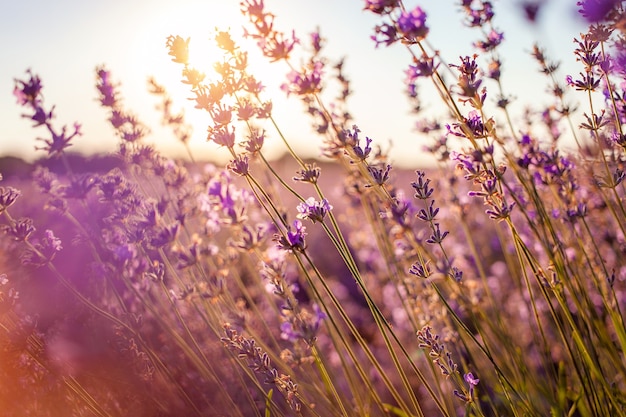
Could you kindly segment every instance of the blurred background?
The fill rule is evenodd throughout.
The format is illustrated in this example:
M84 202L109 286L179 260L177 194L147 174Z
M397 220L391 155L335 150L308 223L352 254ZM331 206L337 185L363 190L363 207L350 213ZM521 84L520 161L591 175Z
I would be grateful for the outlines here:
M159 100L147 91L147 78L152 75L174 97L174 109L184 108L188 122L194 126L194 135L190 143L196 160L223 161L224 154L213 144L206 142L207 115L195 109L187 99L192 94L180 81L181 66L170 61L165 45L168 35L191 37L191 61L211 78L211 66L218 54L209 38L216 27L221 30L230 29L235 39L240 40L245 19L236 0L177 0L112 0L105 2L23 0L19 2L3 0L0 4L0 43L2 50L0 69L0 156L16 156L31 162L44 154L34 150L35 138L46 134L41 128L33 129L29 120L20 117L22 112L12 93L15 78L25 78L27 68L42 78L47 109L55 104L56 125L81 123L83 134L70 149L89 155L115 150L117 140L107 120L107 111L99 106L95 86L95 67L104 64L120 84L125 106L152 130L148 140L164 153L173 157L185 157L184 148L160 122L160 113L154 109ZM354 120L363 133L386 149L391 146L390 159L401 167L415 167L424 162L423 146L431 140L416 132L410 103L404 92L404 71L410 62L409 55L401 44L376 48L371 36L379 17L363 10L363 2L355 0L282 1L265 0L266 9L276 15L276 28L289 32L294 29L305 44L308 34L319 27L326 40L326 55L333 59L346 56L345 73L351 79L353 92L349 104ZM551 98L546 93L547 83L529 54L536 41L545 48L548 56L562 61L559 77L580 72L573 53L573 39L585 27L577 15L574 0L543 0L535 23L530 23L525 12L526 2L518 0L494 0L495 28L504 31L505 40L499 51L503 64L503 81L506 92L517 99L512 108L514 114L521 115L525 107L551 103ZM243 46L250 49L251 70L267 86L266 97L274 102L274 115L296 150L306 157L319 157L320 138L314 133L297 97L287 99L279 87L289 69L284 63L269 64L248 41ZM428 13L429 42L448 63L456 63L459 56L473 54L472 43L481 38L480 32L464 27L458 0L404 1L408 9L418 4ZM438 98L425 90L421 96L423 106L434 115L445 115ZM270 130L268 148L271 157L279 157L282 151L274 134Z

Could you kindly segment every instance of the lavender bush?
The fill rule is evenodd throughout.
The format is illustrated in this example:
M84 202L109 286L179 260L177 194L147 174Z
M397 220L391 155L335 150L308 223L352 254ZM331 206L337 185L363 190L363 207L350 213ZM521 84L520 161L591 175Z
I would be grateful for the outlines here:
M189 63L189 40L173 34L166 40L167 49L197 109L212 116L206 139L227 148L232 158L226 167L198 163L204 156L189 152L189 162L171 160L157 152L146 139L148 128L122 103L120 87L107 67L96 68L97 96L119 141L115 164L99 171L73 160L67 150L81 133L79 125L58 127L54 121L54 108L43 101L43 83L34 71L15 81L14 93L27 118L44 134L37 148L45 154L28 181L7 177L0 188L2 228L0 271L1 401L4 416L507 416L626 416L626 262L625 147L626 16L623 1L583 0L577 4L590 29L576 38L574 52L581 72L562 76L538 44L530 56L553 95L552 106L532 109L522 121L511 115L497 50L504 37L494 24L495 9L489 1L461 0L464 24L476 29L475 49L448 63L428 41L428 16L423 8L406 9L400 0L366 0L363 7L380 18L371 40L381 47L404 47L407 52L406 86L419 129L433 138L428 148L437 164L409 174L393 169L384 149L352 123L347 103L351 88L341 64L324 57L324 38L316 32L306 40L275 30L273 15L260 0L242 1L246 37L255 40L265 58L288 69L283 92L300 100L321 140L323 162L305 161L294 152L263 86L248 66L247 53L228 32L216 31L214 39L224 55L214 68L221 80L213 83ZM151 79L148 84L174 137L186 146L192 132L163 86ZM439 94L446 114L436 120L419 112L419 91L430 83ZM280 166L266 159L263 146L266 136L283 140L290 163ZM530 20L542 2L526 2L524 7Z

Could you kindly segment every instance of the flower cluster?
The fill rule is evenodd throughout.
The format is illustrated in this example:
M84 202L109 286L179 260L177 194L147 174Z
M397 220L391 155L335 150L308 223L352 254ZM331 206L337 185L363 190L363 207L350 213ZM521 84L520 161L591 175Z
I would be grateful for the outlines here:
M297 217L301 219L309 219L314 223L323 221L327 213L331 211L332 207L326 199L320 201L316 201L312 196L305 201L301 203L297 206L298 213Z
M46 110L43 104L42 89L42 84L39 77L28 70L29 80L20 80L16 79L13 93L16 98L19 105L28 109L28 113L21 115L32 120L35 127L40 126L45 126L50 136L49 138L38 138L45 144L35 149L46 151L49 156L57 156L63 153L71 144L72 139L81 135L81 127L78 123L74 123L73 132L69 133L66 125L59 130L53 126L52 121L54 117L54 105L50 110Z

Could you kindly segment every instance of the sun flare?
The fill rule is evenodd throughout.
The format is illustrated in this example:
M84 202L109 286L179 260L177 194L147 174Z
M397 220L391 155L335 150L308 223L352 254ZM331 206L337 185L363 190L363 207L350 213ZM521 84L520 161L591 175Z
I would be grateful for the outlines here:
M253 52L254 42L244 38L242 26L244 22L236 7L231 3L212 1L202 3L190 1L179 4L175 7L159 8L152 9L149 16L144 16L146 22L134 43L137 52L134 58L137 65L133 65L129 79L138 81L148 74L166 88L173 101L173 106L184 110L185 120L194 130L189 143L189 147L210 153L211 159L224 160L229 156L228 152L212 143L207 145L207 129L212 122L207 112L195 108L194 95L190 90L188 85L181 83L183 66L175 62L168 55L165 40L172 36L188 40L188 69L196 70L204 76L204 84L220 82L220 76L217 71L227 59L225 52L217 46L216 37L219 32L227 31L240 49ZM269 64L259 53L248 53L248 70L265 85L270 87L267 91L280 91L279 87L286 70L276 71L276 65ZM175 140L164 138L158 144L180 155L184 154ZM146 94L143 102L136 106L147 109L155 108L155 100ZM269 142L270 154L279 150L271 150L273 144ZM273 100L277 97L267 97L266 100ZM155 44L155 38L163 41ZM120 74L122 80L126 79L124 74Z

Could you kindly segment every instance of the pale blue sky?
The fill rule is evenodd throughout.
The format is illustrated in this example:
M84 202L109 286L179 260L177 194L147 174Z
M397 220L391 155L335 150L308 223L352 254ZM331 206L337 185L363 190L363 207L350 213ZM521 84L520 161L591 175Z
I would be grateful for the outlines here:
M130 0L111 0L104 2L77 0L44 1L40 0L0 1L0 43L2 54L0 69L0 155L10 154L32 159L40 154L34 152L35 138L46 134L20 117L21 111L12 95L13 78L25 76L27 67L42 77L47 106L56 104L57 124L78 122L82 124L84 135L77 139L74 149L92 153L115 149L116 138L106 121L107 113L97 104L94 83L96 65L105 64L122 86L121 90L127 106L152 128L152 134L148 139L164 152L174 156L183 155L182 148L168 132L159 126L159 116L153 108L157 101L146 90L146 77L153 75L170 90L178 106L187 105L188 91L178 81L181 68L169 60L164 42L169 34L191 36L193 44L204 44L214 27L231 28L238 35L245 20L239 14L239 0ZM302 39L318 25L327 39L327 52L332 57L347 56L346 71L353 83L354 94L350 100L350 108L362 132L384 146L393 140L392 159L401 165L414 167L419 164L421 148L429 139L417 135L413 130L415 120L409 113L409 104L403 93L404 70L411 60L401 45L376 49L369 39L378 17L362 11L363 2L359 0L266 0L266 7L277 15L277 26L285 31L294 28ZM574 17L575 1L550 0L538 25L530 28L521 17L517 0L495 0L496 27L505 31L505 42L502 48L505 88L523 102L536 104L549 101L544 95L545 83L528 54L534 41L538 41L554 56L563 60L563 75L579 71L572 54L573 39L583 27ZM276 117L295 147L306 156L318 156L320 139L314 135L297 99L285 100L284 93L276 90L288 69L281 63L272 65L252 58L260 78L267 77L268 97L273 97ZM418 3L428 12L429 40L449 62L472 52L470 45L480 34L462 27L457 1L450 0L406 1L408 8ZM186 113L196 129L191 147L199 160L218 154L215 148L205 142L207 117L189 108ZM423 103L433 109L438 105L436 96L424 96Z

